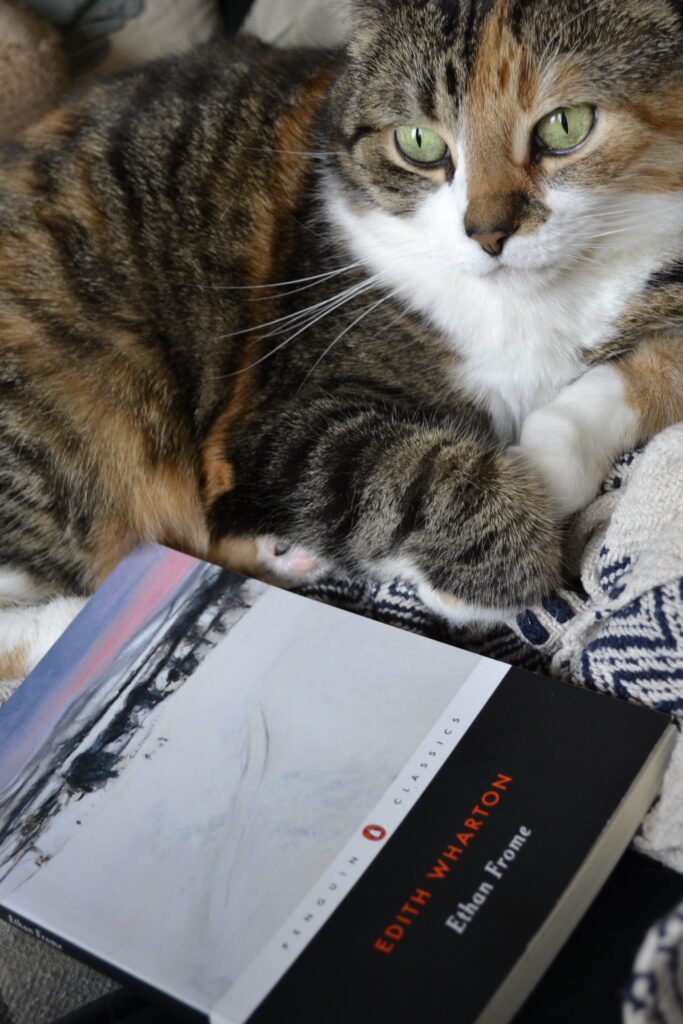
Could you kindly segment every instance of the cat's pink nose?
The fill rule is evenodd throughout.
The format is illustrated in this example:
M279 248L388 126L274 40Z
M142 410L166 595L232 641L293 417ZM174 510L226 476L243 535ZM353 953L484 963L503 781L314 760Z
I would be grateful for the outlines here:
M510 233L500 230L483 233L473 233L469 236L479 243L486 253L492 256L498 256L502 251L505 240L509 237Z

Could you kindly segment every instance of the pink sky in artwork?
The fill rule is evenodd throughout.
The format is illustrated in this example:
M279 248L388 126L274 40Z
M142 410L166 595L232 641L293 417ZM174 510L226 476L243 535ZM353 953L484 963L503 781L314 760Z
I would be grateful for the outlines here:
M119 612L103 630L93 638L94 642L74 668L65 695L67 700L81 692L93 677L102 673L125 644L168 599L184 581L189 572L196 564L195 560L186 555L166 549L158 549L138 581L128 590L127 599L122 604Z
M51 650L0 711L0 789L14 777L19 767L38 750L51 730L73 701L104 674L124 646L183 586L199 563L194 558L159 546L148 545L137 549L118 566Z

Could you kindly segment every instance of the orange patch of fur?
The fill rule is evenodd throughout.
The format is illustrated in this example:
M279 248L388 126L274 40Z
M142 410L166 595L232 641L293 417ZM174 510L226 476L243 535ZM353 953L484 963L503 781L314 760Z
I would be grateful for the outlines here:
M59 134L64 134L74 129L78 124L82 115L80 109L76 106L64 105L50 111L34 124L29 126L23 133L23 138L29 143L41 143L45 140Z
M641 187L633 191L654 193L678 191L683 189L683 169L674 169L666 170L662 168L644 166L640 171Z
M206 557L209 543L203 504L197 482L190 471L185 471L176 463L150 465L142 450L144 440L133 431L128 431L118 423L115 430L110 433L111 457L106 476L102 481L108 501L100 512L88 541L99 582L113 569L118 562L137 542L148 541L163 543L200 557Z
M268 198L263 204L262 221L254 233L248 277L252 284L265 284L270 279L273 260L273 244L277 235L277 228L285 221L299 199L301 187L311 159L307 155L309 133L325 94L334 76L334 70L326 68L319 76L309 82L283 117L273 143L276 158L273 165L272 186Z
M200 556L205 555L208 545L208 534L199 483L193 466L190 444L186 442L184 455L179 447L166 458L151 449L152 443L162 448L164 435L168 428L168 413L152 399L146 403L143 418L138 422L131 413L131 402L126 400L124 369L119 366L120 393L111 393L103 386L93 392L93 381L76 368L62 369L49 377L47 384L56 392L69 395L69 416L80 437L86 440L91 453L92 465L97 467L97 475L93 477L92 525L86 544L98 583L133 546L141 541L153 541L170 545ZM57 424L54 438L46 437L56 448L63 444ZM134 374L136 368L134 363L127 369ZM31 354L39 359L40 349ZM136 354L145 356L137 347Z
M75 213L78 220L91 228L98 239L105 239L109 237L111 228L105 211L99 207L95 199L95 194L92 182L92 166L88 159L88 155L85 152L78 162L78 174L63 181L59 204L64 213L71 216Z
M256 286L262 285L272 278L277 236L299 198L310 160L304 151L309 148L308 136L335 71L326 68L323 73L309 83L283 118L273 144L276 155L272 177L273 183L268 199L263 202L260 221L253 233L254 240L246 273L247 283ZM226 459L226 447L232 425L246 413L252 405L255 376L251 368L261 355L259 340L255 334L247 336L235 386L229 404L217 417L204 444L203 465L207 503L211 502L234 485L235 469ZM267 313L261 306L259 314L260 323L269 320Z
M641 429L640 438L645 439L668 426L683 419L683 337L679 334L659 334L651 338L644 340L633 352L615 364L622 376L625 385L627 402L638 414Z
M206 495L209 502L233 488L235 480L235 473L234 466L224 458L222 453L224 449L223 434L221 429L220 434L220 440L207 451L207 471L210 475L206 479ZM222 425L223 421L217 421Z
M633 167L633 191L662 193L683 189L683 99L683 88L677 84L672 88L652 93L626 107L625 112L631 119L635 119L640 132L647 144Z
M678 81L672 86L668 86L665 90L653 91L645 97L633 102L628 105L627 109L643 123L655 131L667 135L671 135L678 139L683 138L683 85Z
M89 507L82 512L92 517L86 545L94 573L93 584L100 582L136 543L147 540L166 544L205 557L209 541L199 481L194 467L191 440L177 436L177 426L169 433L172 421L167 394L150 392L142 403L139 398L140 381L154 376L154 355L137 343L133 332L120 331L111 347L109 372L107 356L102 355L96 381L85 366L50 364L50 343L42 344L34 323L16 314L0 318L3 358L11 363L13 351L20 354L20 363L29 376L41 381L43 390L48 396L68 395L69 420L76 434L90 452L86 463L78 472L91 472ZM45 445L60 455L65 470L82 457L68 449L58 421L44 420L39 403L24 410L24 428L39 431ZM65 300L58 311L63 315L69 304Z
M528 191L532 185L528 146L516 152L516 135L521 113L531 107L538 89L537 80L506 22L507 0L498 0L484 22L464 108L466 129L465 146L467 163L469 168L468 195L470 202L477 201L481 208L477 216L493 222L500 216L499 207L505 196L513 192ZM484 207L489 201L494 205L488 215Z
M245 575L257 577L262 577L263 569L258 560L255 540L249 537L233 536L227 536L211 546L208 555L209 560Z
M225 452L231 427L242 411L246 411L250 390L247 382L240 387L241 377L238 381L231 403L215 420L204 444L203 457L205 499L208 506L220 495L231 489L235 482L235 471L233 466L226 458Z
M7 680L21 678L27 674L28 668L28 657L30 652L28 644L21 644L11 650L0 655L0 680Z

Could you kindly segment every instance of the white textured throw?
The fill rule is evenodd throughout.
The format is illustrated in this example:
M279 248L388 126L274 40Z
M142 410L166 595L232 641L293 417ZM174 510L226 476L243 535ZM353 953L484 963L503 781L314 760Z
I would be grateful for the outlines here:
M348 30L350 5L334 0L257 0L245 21L243 31L254 34L267 41L281 46L337 46Z

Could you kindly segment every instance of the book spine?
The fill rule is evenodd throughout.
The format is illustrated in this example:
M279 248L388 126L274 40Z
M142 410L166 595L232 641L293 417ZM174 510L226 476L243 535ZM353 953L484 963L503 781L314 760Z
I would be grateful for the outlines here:
M91 954L75 944L67 941L18 913L0 904L0 919L24 933L33 937L56 951L72 957L82 962L87 966L104 973L115 981L138 992L144 997L154 1001L172 1012L179 1018L194 1024L210 1024L210 1019L207 1014L176 999L159 989L146 983L98 957Z

